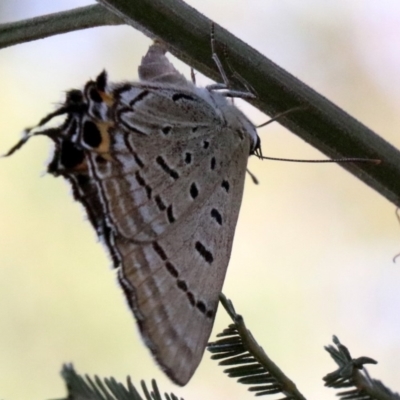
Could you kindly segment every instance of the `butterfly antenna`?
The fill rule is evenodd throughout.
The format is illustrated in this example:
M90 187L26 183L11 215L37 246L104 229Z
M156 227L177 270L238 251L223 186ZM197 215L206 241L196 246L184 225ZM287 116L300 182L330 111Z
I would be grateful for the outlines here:
M79 90L74 90L67 91L66 96L66 100L64 104L53 112L50 113L40 120L38 124L35 126L24 130L22 138L5 154L0 157L7 157L12 155L24 145L31 137L39 135L44 135L50 137L54 137L60 130L51 128L46 130L32 133L33 130L44 125L48 122L55 117L74 112L79 112L87 108L87 106L83 100L83 93Z
M264 156L261 157L261 159L276 161L294 162L301 163L347 163L351 162L360 163L370 163L376 165L380 164L382 160L376 159L361 158L353 157L346 158L330 159L295 159L279 158Z
M307 109L309 107L305 106L297 106L280 113L279 113L272 118L265 122L255 127L258 129L274 122L287 115L297 111L303 111Z
M215 27L215 23L211 23L211 28L210 35L212 58L216 65L220 75L224 83L218 83L207 86L207 90L226 90L220 94L226 97L248 99L252 99L257 98L250 89L248 84L246 82L244 85L247 91L239 91L230 89L231 85L228 77L216 50ZM239 79L242 83L245 82L244 79ZM233 70L229 64L230 71L234 71ZM226 54L226 50L224 50L224 54ZM223 47L226 49L226 46Z
M64 114L68 112L67 107L63 106L45 117L35 126L30 128L24 129L22 137L6 154L0 156L1 158L10 156L26 144L28 140L34 136L41 135L50 136L49 132L55 129L49 129L44 131L36 132L31 132L36 128L44 125L50 120L56 116Z
M297 162L300 163L346 163L350 162L363 163L371 163L377 165L381 163L381 160L377 159L360 158L354 157L331 159L314 159L309 160L305 159L295 159L279 158L263 156L261 153L261 149L260 145L257 145L259 153L254 153L259 157L257 158L275 161ZM265 126L293 112L306 110L309 107L305 106L297 106L285 111L278 114L266 122L255 127L258 129ZM400 222L400 216L399 219Z
M31 129L27 129L23 131L23 135L21 139L6 153L0 156L2 157L2 158L10 156L13 154L23 146L31 137L35 135L35 133L31 133Z
M211 26L210 38L211 44L212 58L217 67L218 70L220 74L224 84L226 88L230 86L230 83L225 71L216 51L215 29L215 25L212 21Z
M193 84L196 85L196 77L194 69L191 67L190 72L191 70L191 79Z
M229 69L232 77L241 83L241 85L245 88L247 92L252 94L256 97L257 97L257 93L253 86L248 82L238 73L235 70L231 65L228 53L226 44L224 44L223 47L223 54L225 63Z
M53 139L58 136L60 132L60 128L51 128L36 132L31 132L33 128L30 128L23 131L23 135L21 139L6 153L2 155L0 155L0 158L3 158L8 157L12 155L24 145L25 145L28 140L34 136L46 136Z

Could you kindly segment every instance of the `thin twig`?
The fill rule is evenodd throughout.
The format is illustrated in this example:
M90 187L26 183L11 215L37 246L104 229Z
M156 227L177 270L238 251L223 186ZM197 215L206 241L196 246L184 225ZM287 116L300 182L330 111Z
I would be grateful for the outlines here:
M229 51L229 62L233 68L257 93L257 99L248 101L268 115L274 115L295 107L305 107L305 111L289 114L280 120L280 123L331 158L343 158L354 157L382 160L380 165L362 164L340 164L346 169L395 204L400 208L400 152L383 139L328 100L219 26L215 24L215 34L217 43L223 43ZM140 30L149 37L162 39L168 46L172 53L197 70L219 82L220 77L211 56L210 33L211 21L180 0L97 0L125 22ZM92 26L106 25L108 18L101 14L90 24L79 24L63 14L49 16L35 20L44 23L43 27L36 27L26 35L23 28L29 21L0 26L0 45L9 45L64 32ZM234 77L228 77L235 88L242 88ZM89 9L85 8L68 12L70 13L85 14ZM50 25L44 30L46 19L59 26L54 29ZM116 19L108 23L118 23Z
M0 24L0 48L3 48L18 44L40 39L59 34L89 28L107 25L116 25L124 23L114 14L109 12L100 5L94 5L75 9L67 11L55 13L12 23Z

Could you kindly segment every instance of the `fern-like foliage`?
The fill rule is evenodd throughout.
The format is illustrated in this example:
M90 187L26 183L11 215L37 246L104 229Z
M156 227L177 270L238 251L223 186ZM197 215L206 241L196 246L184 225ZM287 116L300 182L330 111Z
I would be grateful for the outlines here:
M368 357L360 357L356 359L352 358L347 347L340 343L338 338L334 335L333 342L337 347L330 345L325 348L337 364L339 368L323 377L326 386L338 389L348 388L350 389L337 393L341 400L400 400L399 394L393 392L380 381L370 377L364 366L366 364L377 364L376 361Z
M269 395L280 395L280 400L306 400L294 384L267 355L255 340L250 331L246 328L243 318L235 312L233 305L222 293L219 300L233 321L224 331L217 335L219 339L215 342L209 343L207 348L212 354L211 358L219 361L219 366L228 367L224 371L229 377L234 378L241 384L249 385L249 391L254 392L256 396ZM347 389L336 393L341 400L400 400L400 395L392 391L380 381L370 377L364 365L378 363L370 357L362 357L353 359L347 347L340 343L339 339L335 335L332 340L335 346L331 345L325 347L339 368L323 377L326 386L338 389ZM112 378L101 379L97 375L92 378L87 375L83 376L76 373L72 365L64 365L61 373L67 386L68 396L62 400L183 400L172 394L161 395L155 380L151 381L150 391L143 380L141 382L142 396L132 383L129 376L125 385Z
M274 394L282 392L282 386L278 380L268 372L266 368L246 349L240 336L235 324L232 324L226 329L216 336L222 338L208 345L208 350L213 354L210 359L217 360L221 360L218 365L227 366L233 366L224 370L227 375L232 378L240 378L236 381L243 384L250 385L249 391L255 392L256 396L270 394Z
M126 386L112 378L101 379L97 376L90 378L87 374L83 377L76 373L72 365L64 365L61 374L67 386L68 396L64 400L165 400L183 400L172 394L164 394L165 397L162 397L155 380L152 380L152 390L149 391L144 381L140 381L144 397L141 396L132 383L128 376Z
M231 367L223 370L229 377L238 378L238 382L246 385L250 385L249 391L254 392L256 396L279 394L283 395L282 399L288 399L305 400L304 396L299 392L295 385L278 367L266 354L256 341L245 325L242 317L236 313L232 304L222 293L219 300L232 319L233 324L216 336L222 339L209 343L207 349L214 354L210 357L215 360L220 360L219 365Z

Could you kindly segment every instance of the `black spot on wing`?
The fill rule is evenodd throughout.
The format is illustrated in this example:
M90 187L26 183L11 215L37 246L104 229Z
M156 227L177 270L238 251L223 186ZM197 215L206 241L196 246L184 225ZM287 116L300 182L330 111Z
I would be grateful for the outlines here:
M144 166L143 162L141 160L135 151L134 153L133 151L133 156L135 160L135 161L140 168L143 168Z
M84 160L84 152L73 143L69 141L65 140L61 143L60 150L59 158L60 160L60 164L66 169L71 169L81 164ZM49 173L56 172L57 166L52 163L49 166ZM57 158L56 155L54 161Z
M223 189L224 188L226 192L229 192L230 186L229 182L225 180L224 179L221 185Z
M166 267L168 271L173 277L177 278L179 275L178 271L172 263L167 261L165 264Z
M185 154L185 158L184 160L186 164L190 164L192 161L192 154L188 152L186 153Z
M159 244L160 243L156 242L157 241L153 242L153 248L160 258L164 261L168 258L164 250Z
M160 211L164 211L166 208L166 206L163 201L159 195L157 195L154 197L157 207L158 207Z
M197 251L208 264L211 264L213 261L213 257L212 253L208 250L206 248L201 242L197 241L195 244L195 248Z
M102 140L100 131L96 124L92 121L88 120L86 120L83 125L83 131L82 138L84 143L89 146L93 148L97 148L101 143Z
M89 91L89 97L93 102L97 103L101 103L103 100L98 91L96 88L91 88Z
M192 183L190 187L190 194L193 199L194 199L198 196L199 192L197 187L195 183Z
M210 164L211 170L214 170L216 165L216 161L215 157L213 157L211 158L211 162Z
M188 288L187 289L187 285L185 281L181 280L177 280L177 284L178 288L185 292L186 292Z
M175 215L174 217L172 205L169 205L167 208L167 216L168 220L170 223L174 223L176 220Z
M187 294L187 296L191 305L194 306L195 306L195 300L194 296L192 292L188 291Z
M206 312L206 307L204 303L205 302L199 301L197 301L196 306L201 313L205 314Z
M148 199L151 199L152 194L152 190L150 186L146 185L145 187L146 193Z
M164 172L165 172L175 180L179 179L179 175L175 170L168 166L168 165L162 156L157 156L156 160L157 164L161 167Z
M135 177L137 181L140 186L144 186L146 185L145 181L139 172L138 170L135 174Z
M162 129L162 133L165 135L167 135L171 132L172 128L172 126L164 126Z
M222 217L218 210L214 208L214 209L211 210L211 217L220 225L222 225Z

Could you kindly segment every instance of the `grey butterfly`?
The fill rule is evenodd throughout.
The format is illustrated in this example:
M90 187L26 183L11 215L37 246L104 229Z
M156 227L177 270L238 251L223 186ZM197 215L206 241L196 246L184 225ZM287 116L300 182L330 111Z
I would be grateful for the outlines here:
M54 156L47 169L51 174L64 176L72 185L74 196L86 209L89 219L110 252L114 265L118 270L118 279L136 319L144 340L165 373L177 384L184 385L189 381L201 361L213 324L231 252L233 237L241 204L248 157L259 148L259 140L254 125L225 96L230 93L218 91L222 85L199 88L180 74L165 56L166 50L160 43L154 43L143 58L139 70L140 82L109 83L105 72L86 84L83 90L69 90L65 103L38 124L43 125L56 115L66 114L66 120L60 127L33 133L49 136L55 143ZM14 153L32 134L28 134L8 154Z

